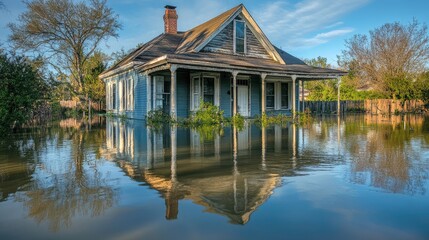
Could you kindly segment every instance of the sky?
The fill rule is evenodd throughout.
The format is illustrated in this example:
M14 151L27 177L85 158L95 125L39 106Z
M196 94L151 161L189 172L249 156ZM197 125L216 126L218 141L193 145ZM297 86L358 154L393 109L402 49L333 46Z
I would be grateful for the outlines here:
M241 3L245 6L272 43L293 55L302 59L315 58L319 56L326 57L329 63L335 66L337 57L345 47L345 41L356 34L367 34L372 30L386 23L399 22L406 25L415 19L421 23L429 24L429 0L263 0L133 0L108 0L108 4L118 16L118 20L122 25L118 39L112 38L100 47L107 53L134 48L137 44L147 42L163 32L163 17L165 4L177 6L179 31L186 31L204 22ZM4 48L8 46L7 39L10 32L7 26L8 23L17 21L19 15L26 10L25 6L20 0L0 0L4 3L5 9L0 10L0 42Z

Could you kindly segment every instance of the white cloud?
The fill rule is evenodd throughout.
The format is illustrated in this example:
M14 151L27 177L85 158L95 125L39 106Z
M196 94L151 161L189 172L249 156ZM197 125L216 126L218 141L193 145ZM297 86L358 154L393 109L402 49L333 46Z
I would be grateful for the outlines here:
M261 10L254 11L253 15L264 31L272 41L287 49L305 46L309 47L325 43L330 39L352 32L352 28L335 29L344 24L339 18L365 4L371 0L306 0L292 5L289 1L278 1L271 3L266 3L260 6ZM334 29L328 32L320 33L322 29Z
M324 29L328 29L336 27L344 24L344 22L340 21L338 22L336 22L332 24L325 27L324 28Z
M290 43L298 45L301 47L307 47L316 46L321 44L326 43L330 40L343 35L353 32L353 29L339 29L337 30L333 30L328 32L320 33L314 36L314 37L299 39L290 40Z

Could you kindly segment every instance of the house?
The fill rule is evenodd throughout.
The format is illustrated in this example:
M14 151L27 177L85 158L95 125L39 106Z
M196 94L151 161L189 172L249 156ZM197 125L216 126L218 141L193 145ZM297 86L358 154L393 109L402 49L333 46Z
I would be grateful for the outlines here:
M289 114L299 110L299 82L326 79L334 79L346 74L341 71L308 66L304 62L273 45L260 28L242 3L210 20L185 32L177 31L178 15L174 6L165 6L164 24L165 32L135 50L115 65L100 75L106 84L106 102L107 111L116 114L124 115L130 118L144 119L147 113L155 109L162 109L175 118L185 118L199 108L201 101L210 102L220 107L226 116L240 115L250 117L264 113L271 114Z

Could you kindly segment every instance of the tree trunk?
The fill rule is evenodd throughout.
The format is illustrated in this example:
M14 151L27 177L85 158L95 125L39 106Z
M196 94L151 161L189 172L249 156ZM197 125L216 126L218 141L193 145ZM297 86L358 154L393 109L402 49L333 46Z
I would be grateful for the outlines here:
M88 111L89 123L91 120L91 100L92 99L88 98Z

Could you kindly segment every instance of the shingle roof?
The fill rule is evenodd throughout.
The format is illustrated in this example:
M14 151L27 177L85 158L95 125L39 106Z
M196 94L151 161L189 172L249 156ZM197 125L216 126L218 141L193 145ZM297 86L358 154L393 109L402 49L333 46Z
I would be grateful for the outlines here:
M276 50L280 55L286 64L291 64L306 65L306 63L294 56L286 52L281 49L277 48L279 47L274 46Z
M176 51L176 53L181 53L194 52L196 47L202 43L220 28L222 24L223 24L243 6L241 4L237 6L198 26L192 29L185 32L184 37L182 41Z
M274 46L275 49L286 64L282 64L274 60L257 58L253 57L232 55L218 53L196 52L195 48L204 42L213 34L225 23L229 21L244 5L241 4L233 8L202 24L192 29L185 32L179 32L176 34L171 34L163 33L135 50L128 55L122 60L101 74L103 75L109 72L126 65L131 62L137 62L142 66L155 59L162 56L166 56L165 60L170 62L181 61L187 61L196 65L207 63L219 64L228 67L240 67L250 69L260 69L282 71L305 74L307 73L316 74L338 74L343 76L344 72L336 70L330 69L317 68L306 65L303 61Z
M166 58L162 60L170 63L191 65L200 66L208 66L222 68L253 70L262 71L273 71L284 72L290 74L305 75L303 74L312 75L344 75L343 71L332 69L314 67L306 65L305 63L297 59L295 63L289 64L280 64L274 60L268 59L234 55L230 55L218 53L206 52L201 52L197 53L173 54L166 55ZM145 65L141 66L144 68ZM293 58L295 57L289 55Z

